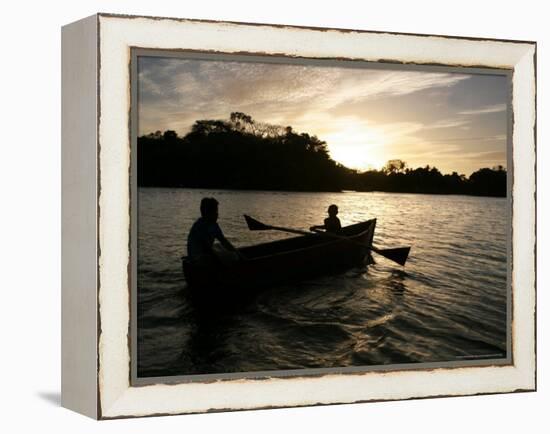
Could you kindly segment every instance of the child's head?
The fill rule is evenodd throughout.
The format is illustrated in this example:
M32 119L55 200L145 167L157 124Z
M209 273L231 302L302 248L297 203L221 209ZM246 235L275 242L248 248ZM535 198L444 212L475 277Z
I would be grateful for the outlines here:
M338 206L333 204L328 207L328 212L329 216L333 217L337 215L338 213Z

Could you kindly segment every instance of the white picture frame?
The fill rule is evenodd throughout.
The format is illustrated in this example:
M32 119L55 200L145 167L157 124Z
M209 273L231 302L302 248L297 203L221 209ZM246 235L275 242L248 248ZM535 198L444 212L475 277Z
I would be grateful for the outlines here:
M535 260L536 234L535 194L536 188L536 43L527 41L511 41L314 28L97 14L64 27L62 36L62 148L63 227L62 257L62 405L80 413L98 419L357 402L528 391L536 390L535 310L536 306ZM135 385L131 380L131 193L131 54L133 48L214 53L296 57L311 59L346 59L371 62L413 65L506 69L512 71L513 113L512 144L512 252L510 264L512 295L512 356L509 364L498 365L342 373L284 378L242 378Z

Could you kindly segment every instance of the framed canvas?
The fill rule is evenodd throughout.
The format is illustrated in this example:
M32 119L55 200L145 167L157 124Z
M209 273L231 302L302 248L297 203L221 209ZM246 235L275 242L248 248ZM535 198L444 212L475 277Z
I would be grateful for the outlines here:
M98 14L62 28L62 219L62 405L96 419L529 391L536 390L535 293L536 43L530 42Z

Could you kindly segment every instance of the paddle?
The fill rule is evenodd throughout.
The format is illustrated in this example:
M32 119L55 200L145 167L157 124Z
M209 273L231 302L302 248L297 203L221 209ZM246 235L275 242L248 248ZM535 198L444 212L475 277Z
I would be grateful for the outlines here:
M371 245L368 245L354 240L342 235L335 234L328 232L323 232L324 235L337 239L346 240L353 243L369 248L375 252L401 265L405 265L411 247L407 247L384 249L379 249ZM311 233L306 231L295 229L270 225L261 222L247 215L243 215L246 221L249 229L253 231L264 230L275 230L298 234L305 235L311 235Z

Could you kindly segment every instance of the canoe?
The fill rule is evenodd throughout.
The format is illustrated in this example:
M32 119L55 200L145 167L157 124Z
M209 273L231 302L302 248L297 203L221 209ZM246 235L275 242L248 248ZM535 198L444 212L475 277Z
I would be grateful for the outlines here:
M284 283L297 281L322 275L338 273L371 261L370 252L377 219L367 221L343 227L340 234L346 238L335 238L322 233L314 233L241 248L239 250L246 259L230 261L215 261L208 265L197 265L182 257L183 272L192 296L206 301L227 296L231 297L254 294L265 288Z

